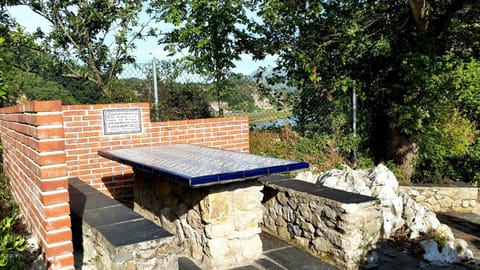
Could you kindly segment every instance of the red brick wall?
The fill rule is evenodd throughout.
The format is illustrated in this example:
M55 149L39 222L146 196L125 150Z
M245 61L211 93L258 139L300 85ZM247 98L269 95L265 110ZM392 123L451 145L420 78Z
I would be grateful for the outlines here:
M55 268L73 269L73 262L67 184L67 178L77 177L101 191L115 198L132 197L133 177L131 168L101 157L97 154L99 150L104 150L154 145L190 143L243 152L249 152L249 129L247 117L233 117L161 122L150 122L149 103L93 105L78 105L62 106L60 101L35 101L24 104L0 109L0 132L3 148L3 154L5 170L11 181L11 188L18 203L30 226L41 242L46 257ZM103 110L114 108L140 108L142 117L142 132L137 134L105 135L103 128Z
M231 150L249 152L249 129L247 117L233 117L177 121L161 122L150 122L149 103L131 103L129 104L83 105L63 106L65 134L66 162L69 177L78 177L99 190L116 198L131 197L133 189L133 177L131 168L98 156L97 151L105 150L166 144L180 144L185 143L202 145ZM104 135L103 124L103 110L116 108L140 108L142 116L142 133L121 135Z
M69 199L67 187L67 172L64 139L63 114L60 101L50 101L46 102L34 102L0 109L0 133L3 150L4 169L10 180L10 185L14 196L32 231L36 235L42 246L47 260L57 268L73 269L73 265L71 225L70 218Z

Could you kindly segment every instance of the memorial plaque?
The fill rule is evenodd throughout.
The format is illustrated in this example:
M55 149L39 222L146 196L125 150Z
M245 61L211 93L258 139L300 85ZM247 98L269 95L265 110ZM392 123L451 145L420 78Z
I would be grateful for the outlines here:
M142 133L142 127L141 112L140 108L129 108L127 109L107 109L103 110L103 116L104 134L108 135L138 133Z

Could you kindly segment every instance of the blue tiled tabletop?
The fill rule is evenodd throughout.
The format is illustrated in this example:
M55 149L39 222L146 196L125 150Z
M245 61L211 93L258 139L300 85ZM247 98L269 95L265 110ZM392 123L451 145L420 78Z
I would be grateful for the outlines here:
M309 167L308 163L262 156L202 146L185 144L169 145L149 147L142 147L105 151L99 151L99 154L104 157L133 167L133 168L168 177L172 180L193 187L218 184L234 181L239 181L255 177L304 169Z

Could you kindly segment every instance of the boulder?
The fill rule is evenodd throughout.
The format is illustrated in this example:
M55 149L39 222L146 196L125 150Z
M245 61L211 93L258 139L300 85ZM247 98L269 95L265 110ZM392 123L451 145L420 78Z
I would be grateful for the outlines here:
M323 174L318 177L317 184L350 192L378 198L381 203L381 213L383 218L382 231L383 238L389 238L392 232L396 231L403 226L404 222L402 218L403 206L403 199L397 195L398 191L398 182L393 174L388 168L383 165L378 165L376 168L367 170L332 170Z
M410 238L416 238L422 235L429 235L434 238L441 239L446 244L440 252L438 249L438 243L432 240L425 240L420 243L426 252L424 258L434 264L445 264L458 262L461 260L467 260L473 257L472 252L465 241L461 239L455 239L451 230L448 226L441 224L433 211L427 209L410 198L408 194L398 191L398 181L392 172L385 166L381 164L372 169L362 170L332 170L320 175L317 181L317 185L321 185L350 192L378 198L381 204L382 226L382 234L383 238L388 238L396 231L405 225L405 227Z

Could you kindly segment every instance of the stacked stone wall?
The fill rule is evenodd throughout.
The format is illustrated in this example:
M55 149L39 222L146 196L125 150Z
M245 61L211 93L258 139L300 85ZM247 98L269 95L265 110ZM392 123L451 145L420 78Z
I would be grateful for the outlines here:
M303 249L343 269L356 269L368 250L378 239L381 228L380 211L378 201L373 199L362 203L344 203L331 199L269 183L264 190L265 197L264 202L263 230ZM303 182L304 190L315 191L315 185ZM337 196L345 196L346 192Z
M399 189L407 194L415 201L426 208L436 212L453 212L470 213L474 212L477 204L478 188L470 186L455 186L421 185L401 185Z
M153 176L144 172L136 171L136 184L134 196L134 210L146 218L161 226L177 237L178 244L182 246L183 251L206 269L227 269L234 266L251 263L260 257L262 253L262 244L259 234L261 230L260 225L262 218L261 191L263 187L258 181L254 180L243 182L226 184L221 186L197 188L189 188L158 176Z

